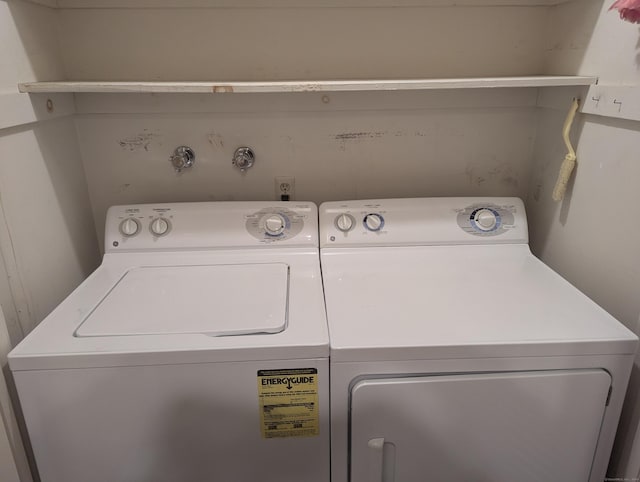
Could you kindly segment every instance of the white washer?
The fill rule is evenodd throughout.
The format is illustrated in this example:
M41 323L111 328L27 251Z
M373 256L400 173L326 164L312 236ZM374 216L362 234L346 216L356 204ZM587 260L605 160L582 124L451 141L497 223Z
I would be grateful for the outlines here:
M602 482L605 473L637 343L636 336L529 252L524 204L516 198L435 198L423 199L354 201L324 203L320 208L321 257L331 348L332 482L422 482L426 480L456 482L481 481L504 482Z
M9 359L42 482L196 482L211 481L328 482L329 474L328 338L319 264L317 210L313 203L231 202L139 205L112 207L107 216L103 264L10 353Z

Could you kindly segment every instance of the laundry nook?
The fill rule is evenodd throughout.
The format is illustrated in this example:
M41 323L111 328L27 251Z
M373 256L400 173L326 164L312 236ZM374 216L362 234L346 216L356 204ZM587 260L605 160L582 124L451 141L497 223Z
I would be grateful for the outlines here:
M640 127L640 0L0 0L0 482L595 482L640 480L640 226L637 222Z

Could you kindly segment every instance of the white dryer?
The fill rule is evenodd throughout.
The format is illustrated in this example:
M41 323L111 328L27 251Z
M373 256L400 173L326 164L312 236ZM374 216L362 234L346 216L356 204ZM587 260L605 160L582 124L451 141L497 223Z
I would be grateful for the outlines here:
M230 202L138 205L111 207L106 218L105 255L101 266L8 355L40 475L42 482L292 482L329 480L329 407L328 338L319 265L317 207L311 203Z
M534 256L529 249L524 204L515 198L437 198L331 202L320 206L321 257L331 348L332 482L477 482L602 482L605 473L637 343L636 336Z

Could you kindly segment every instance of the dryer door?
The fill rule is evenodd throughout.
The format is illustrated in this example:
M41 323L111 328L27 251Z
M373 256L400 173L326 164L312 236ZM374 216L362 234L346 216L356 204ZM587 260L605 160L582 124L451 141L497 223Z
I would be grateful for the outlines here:
M427 376L362 380L353 386L351 396L351 482L420 482L433 481L462 482L474 481L491 482L536 482L543 481L584 482L588 480L611 381L608 372L596 369Z

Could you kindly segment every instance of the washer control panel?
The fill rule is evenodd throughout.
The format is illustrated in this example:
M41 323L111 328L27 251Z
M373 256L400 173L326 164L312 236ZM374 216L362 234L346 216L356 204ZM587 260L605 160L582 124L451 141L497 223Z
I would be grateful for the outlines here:
M476 203L459 210L457 216L457 223L463 231L475 236L498 236L503 235L509 230L515 228L515 218L516 208L513 204L499 205L488 202L484 203Z
M140 231L140 221L134 217L126 217L121 221L119 225L119 229L122 235L126 237L131 237L137 235Z
M502 243L528 243L528 236L526 218L523 202L517 198L416 198L412 199L394 199L330 202L320 205L320 247L363 246L369 245L388 246L481 244Z
M116 219L118 223L118 232L122 235L123 239L142 237L148 234L154 237L159 237L167 235L171 229L171 220L173 214L171 209L159 206L148 209L143 209L139 206L131 206L127 207L123 207ZM107 233L109 228L107 224Z
M105 231L105 252L137 250L239 247L249 247L267 244L306 246L318 246L317 208L314 203L268 202L203 202L195 203L148 204L143 205L115 206L108 210Z
M305 221L306 215L283 207L266 207L254 213L247 215L245 225L248 233L262 242L271 243L286 240L296 236L303 230Z

